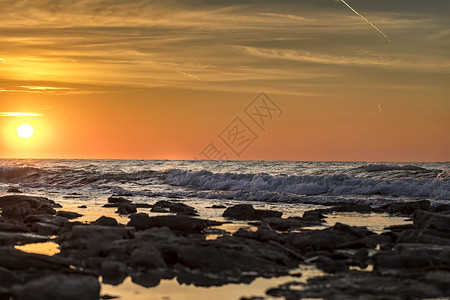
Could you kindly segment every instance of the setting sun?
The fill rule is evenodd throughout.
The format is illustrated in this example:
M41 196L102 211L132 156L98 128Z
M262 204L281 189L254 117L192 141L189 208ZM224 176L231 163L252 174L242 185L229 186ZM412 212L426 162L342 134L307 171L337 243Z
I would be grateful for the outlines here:
M33 135L34 131L32 126L28 124L21 124L17 129L17 133L20 137L25 139L29 138Z

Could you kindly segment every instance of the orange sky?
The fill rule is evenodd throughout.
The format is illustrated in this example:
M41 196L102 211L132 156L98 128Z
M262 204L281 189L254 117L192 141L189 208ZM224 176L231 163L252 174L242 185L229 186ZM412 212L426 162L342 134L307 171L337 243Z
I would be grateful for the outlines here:
M0 83L0 157L51 158L193 159L206 157L201 153L211 142L231 159L280 160L437 161L449 161L450 157L450 89L448 84L450 76L449 34L444 12L450 5L436 0L409 5L403 1L346 1L387 35L392 43L339 2L283 1L276 4L270 1L250 1L244 5L239 2L203 1L118 1L107 5L100 1L70 3L62 0L54 1L53 5L40 1L7 1L8 12L1 11ZM245 109L261 92L265 92L283 112L266 119L264 131L245 113ZM258 137L247 144L243 135L240 150L222 140L237 116ZM35 128L34 136L26 140L17 136L15 129L25 122ZM40 114L33 117L6 116L9 111Z

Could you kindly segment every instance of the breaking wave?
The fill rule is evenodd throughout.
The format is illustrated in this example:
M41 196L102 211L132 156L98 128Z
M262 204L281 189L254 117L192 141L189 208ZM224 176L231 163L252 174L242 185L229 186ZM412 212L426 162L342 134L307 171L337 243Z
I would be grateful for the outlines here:
M171 169L166 171L166 182L172 185L189 187L202 190L236 191L249 192L270 192L285 193L297 195L332 195L336 196L347 195L363 195L368 196L375 195L399 197L401 196L414 197L419 197L431 199L441 199L446 200L450 199L450 180L446 179L401 179L389 180L352 177L344 174L319 176L281 175L276 176L265 173L255 174L225 173L214 173L206 170L200 171L189 171L178 169Z

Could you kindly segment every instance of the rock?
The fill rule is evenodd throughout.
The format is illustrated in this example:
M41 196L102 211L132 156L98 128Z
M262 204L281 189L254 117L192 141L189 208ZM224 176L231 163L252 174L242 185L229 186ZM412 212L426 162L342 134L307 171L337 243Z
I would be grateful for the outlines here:
M39 235L46 236L50 236L54 235L59 234L61 228L57 226L50 224L38 222L32 223L31 230Z
M450 215L439 213L428 212L421 210L416 210L413 216L413 223L416 227L421 228L426 228L440 230L438 231L450 232Z
M87 208L87 206L85 205L82 205L78 206L78 208Z
M214 209L224 209L227 207L224 205L212 205L211 208Z
M118 208L116 212L117 213L121 215L125 215L135 213L137 212L137 210L135 206L131 204L127 203L121 203Z
M230 219L241 220L260 220L266 218L280 218L283 214L280 212L268 210L255 210L252 205L248 204L239 204L228 208L224 211L223 216Z
M409 215L413 214L416 210L428 210L430 207L430 201L426 200L425 200L420 201L403 203L391 203L381 207L379 209L386 210L391 214L396 214Z
M125 263L116 261L106 261L101 263L101 273L103 280L104 283L115 285L121 284L123 281L127 276L127 267Z
M63 217L69 219L74 219L82 216L84 215L75 212L65 211L61 211L61 210L57 212L56 215L57 216Z
M210 226L207 221L199 219L187 217L179 216L161 216L149 217L147 214L141 213L131 215L131 219L127 226L132 226L139 230L144 230L153 227L167 227L172 230L184 233L201 233L204 228Z
M312 221L297 217L290 217L286 219L280 218L265 218L263 222L267 224L272 228L276 230L282 231L293 230L298 229L303 227L314 226L322 225L322 221Z
M139 248L134 250L131 254L130 258L130 262L132 267L141 269L164 268L167 266L163 259L161 253L157 249L150 245L144 244Z
M375 254L372 258L374 263L374 270L380 273L385 269L422 269L440 265L441 261L436 257L424 254L422 255L408 255L400 254L393 252L386 251Z
M70 265L77 265L73 261L58 257L24 252L19 250L12 247L0 247L0 266L12 270L24 270L31 269L40 270L44 269L51 270L70 270Z
M133 202L124 198L120 197L119 197L112 196L108 198L108 203L114 203L118 204L123 203L129 203Z
M8 193L24 193L17 188L12 187L8 189L7 192Z
M30 232L29 228L23 225L14 224L12 223L0 222L0 231L3 232Z
M23 201L13 205L3 207L2 214L3 217L14 220L22 222L24 218L28 215L32 213L31 205L27 202Z
M342 261L338 260L333 260L333 259L326 256L320 256L316 262L317 268L321 269L327 273L332 273L343 272L348 270L348 266Z
M55 274L30 280L26 284L14 287L12 291L14 298L19 300L24 299L30 300L37 299L54 299L77 300L81 299L92 300L98 300L100 295L100 285L96 277L87 275L71 274Z
M67 224L68 220L67 218L59 216L43 215L28 215L24 220L25 223L30 224L28 223L40 222L49 224L61 227L65 226Z
M56 211L51 205L47 203L43 203L38 207L34 213L35 214L46 214L53 215L57 212Z
M3 287L7 287L7 288L11 287L15 284L19 284L24 282L24 279L20 276L18 275L14 272L8 269L1 267L0 268L0 286ZM0 297L0 299L4 299L2 298Z
M153 206L152 211L155 212L164 212L168 210L173 213L175 213L178 215L185 215L194 216L198 215L197 211L194 208L183 203L161 200L162 201L157 201Z
M97 220L92 223L93 225L110 226L117 226L118 224L117 220L113 218L104 216L99 217Z
M302 219L305 221L320 223L323 222L323 219L326 218L324 215L317 211L307 211L303 213Z
M170 211L166 208L155 206L153 207L152 207L150 211L152 212L159 213L169 213Z
M47 203L51 205L55 205L54 201L47 199L49 198L31 196L19 195L6 195L8 196L4 196L0 197L0 208L3 207L17 204L20 202L26 202L32 206L30 207L35 209L38 207L43 203Z
M100 248L102 244L108 242L118 240L130 239L134 237L133 231L128 228L122 227L118 227L94 225L77 225L73 227L71 232L65 233L58 237L57 241L59 242L62 248L89 249L94 250Z
M445 245L450 245L450 239L446 236L442 237L439 235L442 235L439 231L427 229L418 230L416 229L408 229L410 230L405 230L398 235L397 240L398 243L420 243L424 244Z

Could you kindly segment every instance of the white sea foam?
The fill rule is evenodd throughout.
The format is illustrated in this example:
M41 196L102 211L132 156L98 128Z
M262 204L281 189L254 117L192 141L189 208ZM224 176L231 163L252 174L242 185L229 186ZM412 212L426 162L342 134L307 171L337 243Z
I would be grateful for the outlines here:
M208 171L189 171L178 169L166 170L166 182L173 185L191 187L196 189L205 190L240 191L251 192L262 192L260 191L285 193L297 195L364 195L368 196L373 195L418 197L433 199L450 199L450 180L405 179L389 180L351 177L343 174L338 175L316 176L298 176L294 175L288 176L275 176L263 173L257 174L215 173Z

